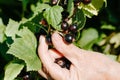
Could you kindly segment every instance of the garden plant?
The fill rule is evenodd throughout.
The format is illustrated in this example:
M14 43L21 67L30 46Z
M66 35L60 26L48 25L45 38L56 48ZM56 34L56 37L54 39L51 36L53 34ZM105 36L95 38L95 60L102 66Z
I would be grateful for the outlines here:
M120 15L119 17L120 11L120 5L119 7L120 1L118 0L85 0L6 0L0 0L0 80L45 80L38 73L37 71L41 69L42 65L37 53L37 48L39 43L39 39L40 35L44 35L46 37L46 41L49 45L49 48L54 48L53 44L52 46L51 35L56 31L58 31L61 36L66 44L73 44L80 48L87 50L90 50L100 52L104 54L112 59L118 61L119 63L120 59L120 26ZM63 57L55 60L55 63L60 65L62 68L66 68L69 69L71 63L65 58ZM62 59L62 63L60 62Z

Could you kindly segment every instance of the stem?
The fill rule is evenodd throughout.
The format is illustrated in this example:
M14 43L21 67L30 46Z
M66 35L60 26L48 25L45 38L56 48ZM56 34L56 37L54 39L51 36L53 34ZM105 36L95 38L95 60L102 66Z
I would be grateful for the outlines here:
M41 25L35 24L37 23L29 22L32 24L39 27L40 28L42 28L48 35L48 32L45 28L40 26Z
M58 0L57 5L59 5L60 1L61 0Z

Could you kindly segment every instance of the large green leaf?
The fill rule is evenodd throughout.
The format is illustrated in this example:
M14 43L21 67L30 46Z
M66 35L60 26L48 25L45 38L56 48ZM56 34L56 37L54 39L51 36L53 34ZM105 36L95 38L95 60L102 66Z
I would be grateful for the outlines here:
M8 37L12 37L13 41L15 38L16 33L17 34L19 27L19 23L14 21L15 20L10 19L5 31L6 36Z
M93 28L88 28L90 29L87 29L82 32L82 36L78 42L77 41L78 44L77 45L82 48L87 49L91 49L93 44L95 43L98 38L98 34L97 30Z
M21 71L23 69L24 65L24 64L19 61L13 60L15 61L12 61L8 64L7 65L5 68L5 73L4 80L14 80Z
M90 18L94 15L98 15L99 10L103 7L105 1L106 4L106 0L92 0L92 2L90 4L86 5L82 3L81 3L79 7L81 10L81 7L86 16Z
M4 32L6 27L3 23L1 17L0 19L0 43L4 42L5 38L6 40L5 33Z
M62 18L61 12L63 11L63 8L59 6L54 6L45 10L43 15L47 21L49 25L51 25L54 29L58 30L62 30L61 29L60 23Z
M35 70L39 70L41 68L41 64L40 60L37 55L36 53L37 43L36 39L32 32L26 27L24 27L24 28L20 30L20 31L16 34L20 37L15 39L13 44L11 46L7 53L10 54L14 55L14 56L19 58L20 59L24 60L27 66L27 71Z
M86 22L86 17L83 12L82 10L78 9L77 8L75 15L73 17L73 23L76 23L78 26L78 31L82 29L84 26Z

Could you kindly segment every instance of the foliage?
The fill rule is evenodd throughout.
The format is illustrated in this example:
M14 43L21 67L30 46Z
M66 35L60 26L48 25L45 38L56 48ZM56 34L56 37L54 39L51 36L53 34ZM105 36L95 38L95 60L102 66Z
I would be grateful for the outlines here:
M4 0L0 0L0 52L0 57L1 59L0 64L0 79L3 80L1 79L7 80L9 77L9 80L13 80L14 79L18 80L20 79L21 80L24 75L21 74L24 73L30 73L30 75L34 75L31 77L37 80L42 79L36 74L39 69L41 69L41 64L40 60L37 55L37 51L38 41L37 37L38 37L42 34L49 34L49 31L51 27L55 30L61 31L60 23L62 22L62 14L63 8L59 3L55 5L51 5L49 0L18 0L20 1L12 0L8 0L7 2ZM91 4L86 5L82 3L79 5L74 15L74 10L75 6L74 5L73 0L69 0L71 1L68 1L67 10L69 13L69 18L73 17L74 18L70 19L69 23L77 23L78 25L78 31L77 35L76 40L74 44L79 47L88 50L92 50L104 53L105 54L111 58L115 60L120 61L120 54L119 56L120 48L120 26L119 22L120 16L119 18L120 10L120 1L118 0L112 1L114 0L108 0L106 3L106 0L92 0ZM45 19L47 22L48 26L42 24L41 21ZM118 4L118 8L115 7L116 3ZM105 7L107 3L107 7L105 9Z

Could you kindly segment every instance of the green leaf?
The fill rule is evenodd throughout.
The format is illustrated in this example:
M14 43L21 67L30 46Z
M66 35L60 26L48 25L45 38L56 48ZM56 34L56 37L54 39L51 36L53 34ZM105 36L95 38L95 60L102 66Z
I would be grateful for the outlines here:
M29 28L27 29L29 29L34 33L38 32L40 29L40 28L44 28L45 27L41 25L40 22L43 18L43 13L38 13L34 15L31 17L31 18L23 20L19 23L21 23L20 28L27 27Z
M76 23L78 26L78 30L77 28L78 31L82 29L84 26L86 22L86 17L83 12L82 10L78 9L77 8L75 15L73 17L73 23Z
M37 12L41 13L44 9L50 8L51 7L47 4L45 4L37 3L37 6L34 12L35 13L39 13Z
M101 26L101 29L106 29L111 30L115 30L117 28L115 26L111 25L110 25L105 24Z
M50 0L42 0L43 4L44 3L50 2Z
M29 3L29 0L22 0L22 4L23 10L24 12L27 8L27 4Z
M91 49L93 45L96 41L98 38L98 34L97 30L93 28L88 28L90 29L87 29L83 31L81 36L82 36L78 42L77 43L78 46L85 49Z
M8 37L12 37L13 41L15 38L16 33L17 34L19 27L19 23L11 19L10 19L5 31L6 36Z
M110 43L113 43L111 44L115 43L114 46L114 48L116 48L120 46L120 33L117 33L117 34L113 36L110 40Z
M14 55L14 56L19 58L20 59L24 60L27 66L27 71L35 70L39 70L41 68L41 64L40 60L37 55L36 53L37 43L36 39L33 33L26 27L24 27L24 28L20 30L17 34L19 37L20 35L20 38L16 38L14 41L14 42L11 46L7 53L10 54Z
M73 0L69 0L71 1L68 1L67 11L69 12L69 16L70 18L73 14L74 10L74 5Z
M61 22L62 17L61 13L63 10L63 8L59 6L53 6L53 7L46 9L43 14L44 18L47 20L48 24L52 26L53 28L57 30L61 30L60 22Z
M92 0L92 2L90 4L86 5L82 3L81 3L79 7L81 10L81 7L86 16L90 18L94 15L96 15L97 17L98 13L103 6L105 2L106 5L106 0Z
M0 20L0 43L3 43L6 39L5 33L4 32L6 27L3 23L1 17Z
M14 80L21 71L23 69L24 65L24 64L19 61L13 60L15 61L11 61L5 68L5 73L4 80Z

